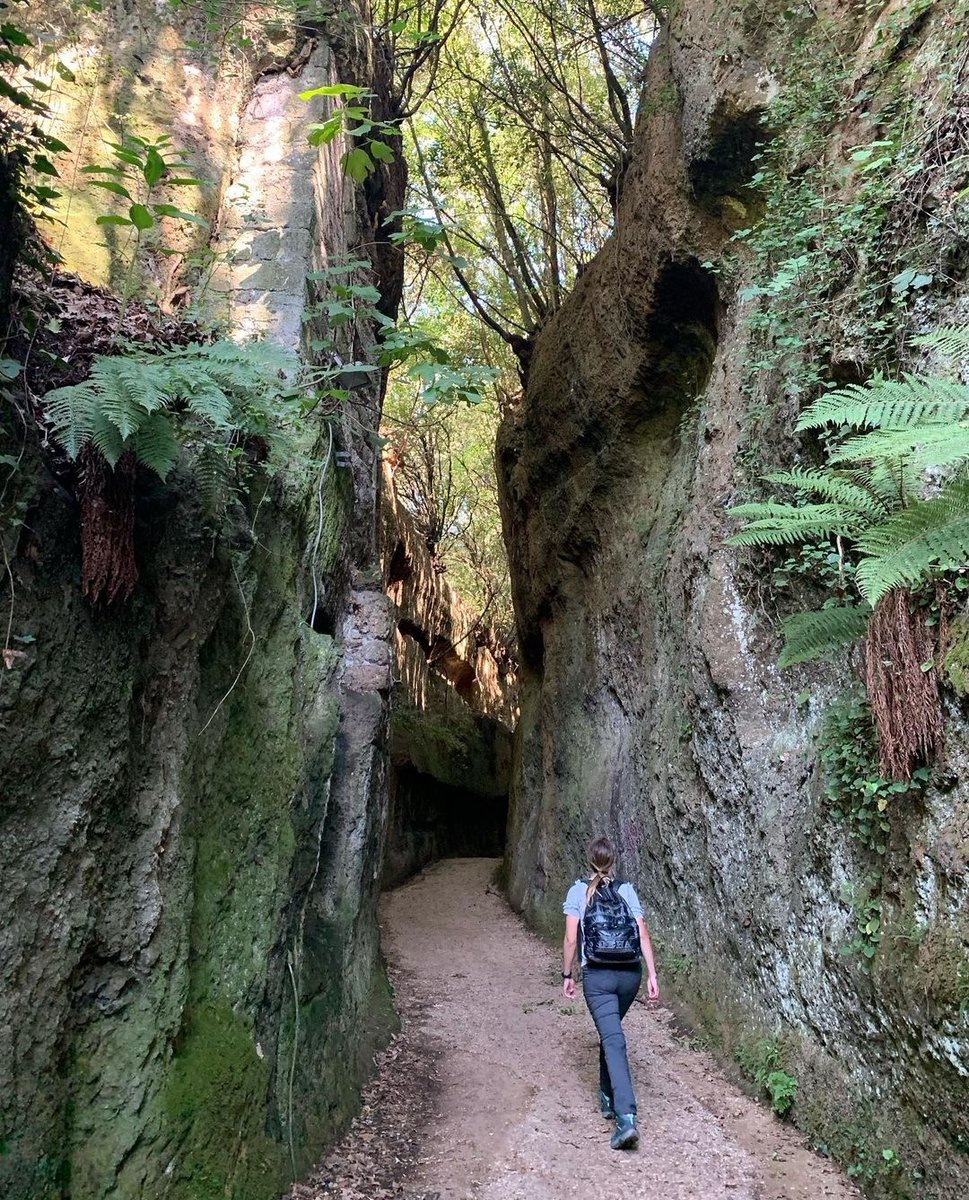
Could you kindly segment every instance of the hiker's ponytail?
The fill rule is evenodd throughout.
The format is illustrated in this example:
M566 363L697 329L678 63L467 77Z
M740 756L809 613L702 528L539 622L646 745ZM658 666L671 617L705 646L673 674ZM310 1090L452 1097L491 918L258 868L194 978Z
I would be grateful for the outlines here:
M590 902L595 892L601 883L612 881L612 870L615 860L615 851L611 842L605 838L597 838L591 844L589 850L589 863L592 873L586 895L586 905Z

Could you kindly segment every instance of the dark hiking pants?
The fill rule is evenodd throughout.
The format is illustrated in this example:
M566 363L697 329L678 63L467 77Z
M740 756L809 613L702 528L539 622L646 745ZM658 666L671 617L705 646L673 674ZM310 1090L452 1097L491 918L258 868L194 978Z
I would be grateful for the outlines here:
M586 966L583 973L583 986L586 1001L596 1026L600 1041L600 1088L607 1096L612 1098L615 1112L619 1115L635 1114L637 1110L621 1022L638 992L642 977L641 965L626 968L607 968Z

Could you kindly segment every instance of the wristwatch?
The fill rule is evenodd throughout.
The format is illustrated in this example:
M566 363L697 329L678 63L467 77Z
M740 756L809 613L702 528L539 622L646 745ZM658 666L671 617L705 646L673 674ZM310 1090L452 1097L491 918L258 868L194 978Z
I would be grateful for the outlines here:
M562 973L562 977L563 981L567 980L572 978L572 973L571 971L568 973Z

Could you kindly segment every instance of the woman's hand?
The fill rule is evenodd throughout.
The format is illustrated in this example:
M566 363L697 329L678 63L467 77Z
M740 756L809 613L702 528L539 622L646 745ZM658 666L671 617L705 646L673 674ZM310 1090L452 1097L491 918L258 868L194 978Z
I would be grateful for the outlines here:
M563 993L566 999L570 1001L574 1000L576 993L576 984L574 979L569 978L564 980L563 985Z
M654 973L650 973L647 982L647 997L650 1002L654 1002L659 1000L660 992L657 978Z

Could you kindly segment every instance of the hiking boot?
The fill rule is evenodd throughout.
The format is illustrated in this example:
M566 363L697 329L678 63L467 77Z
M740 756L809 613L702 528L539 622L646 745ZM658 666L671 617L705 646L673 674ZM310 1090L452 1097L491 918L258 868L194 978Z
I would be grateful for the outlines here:
M610 1140L610 1147L615 1150L630 1149L635 1148L639 1140L639 1135L636 1125L636 1117L634 1113L624 1115L617 1115L615 1130Z
M599 1095L600 1111L603 1117L608 1120L613 1120L615 1116L614 1103L611 1097L604 1091L600 1088Z

